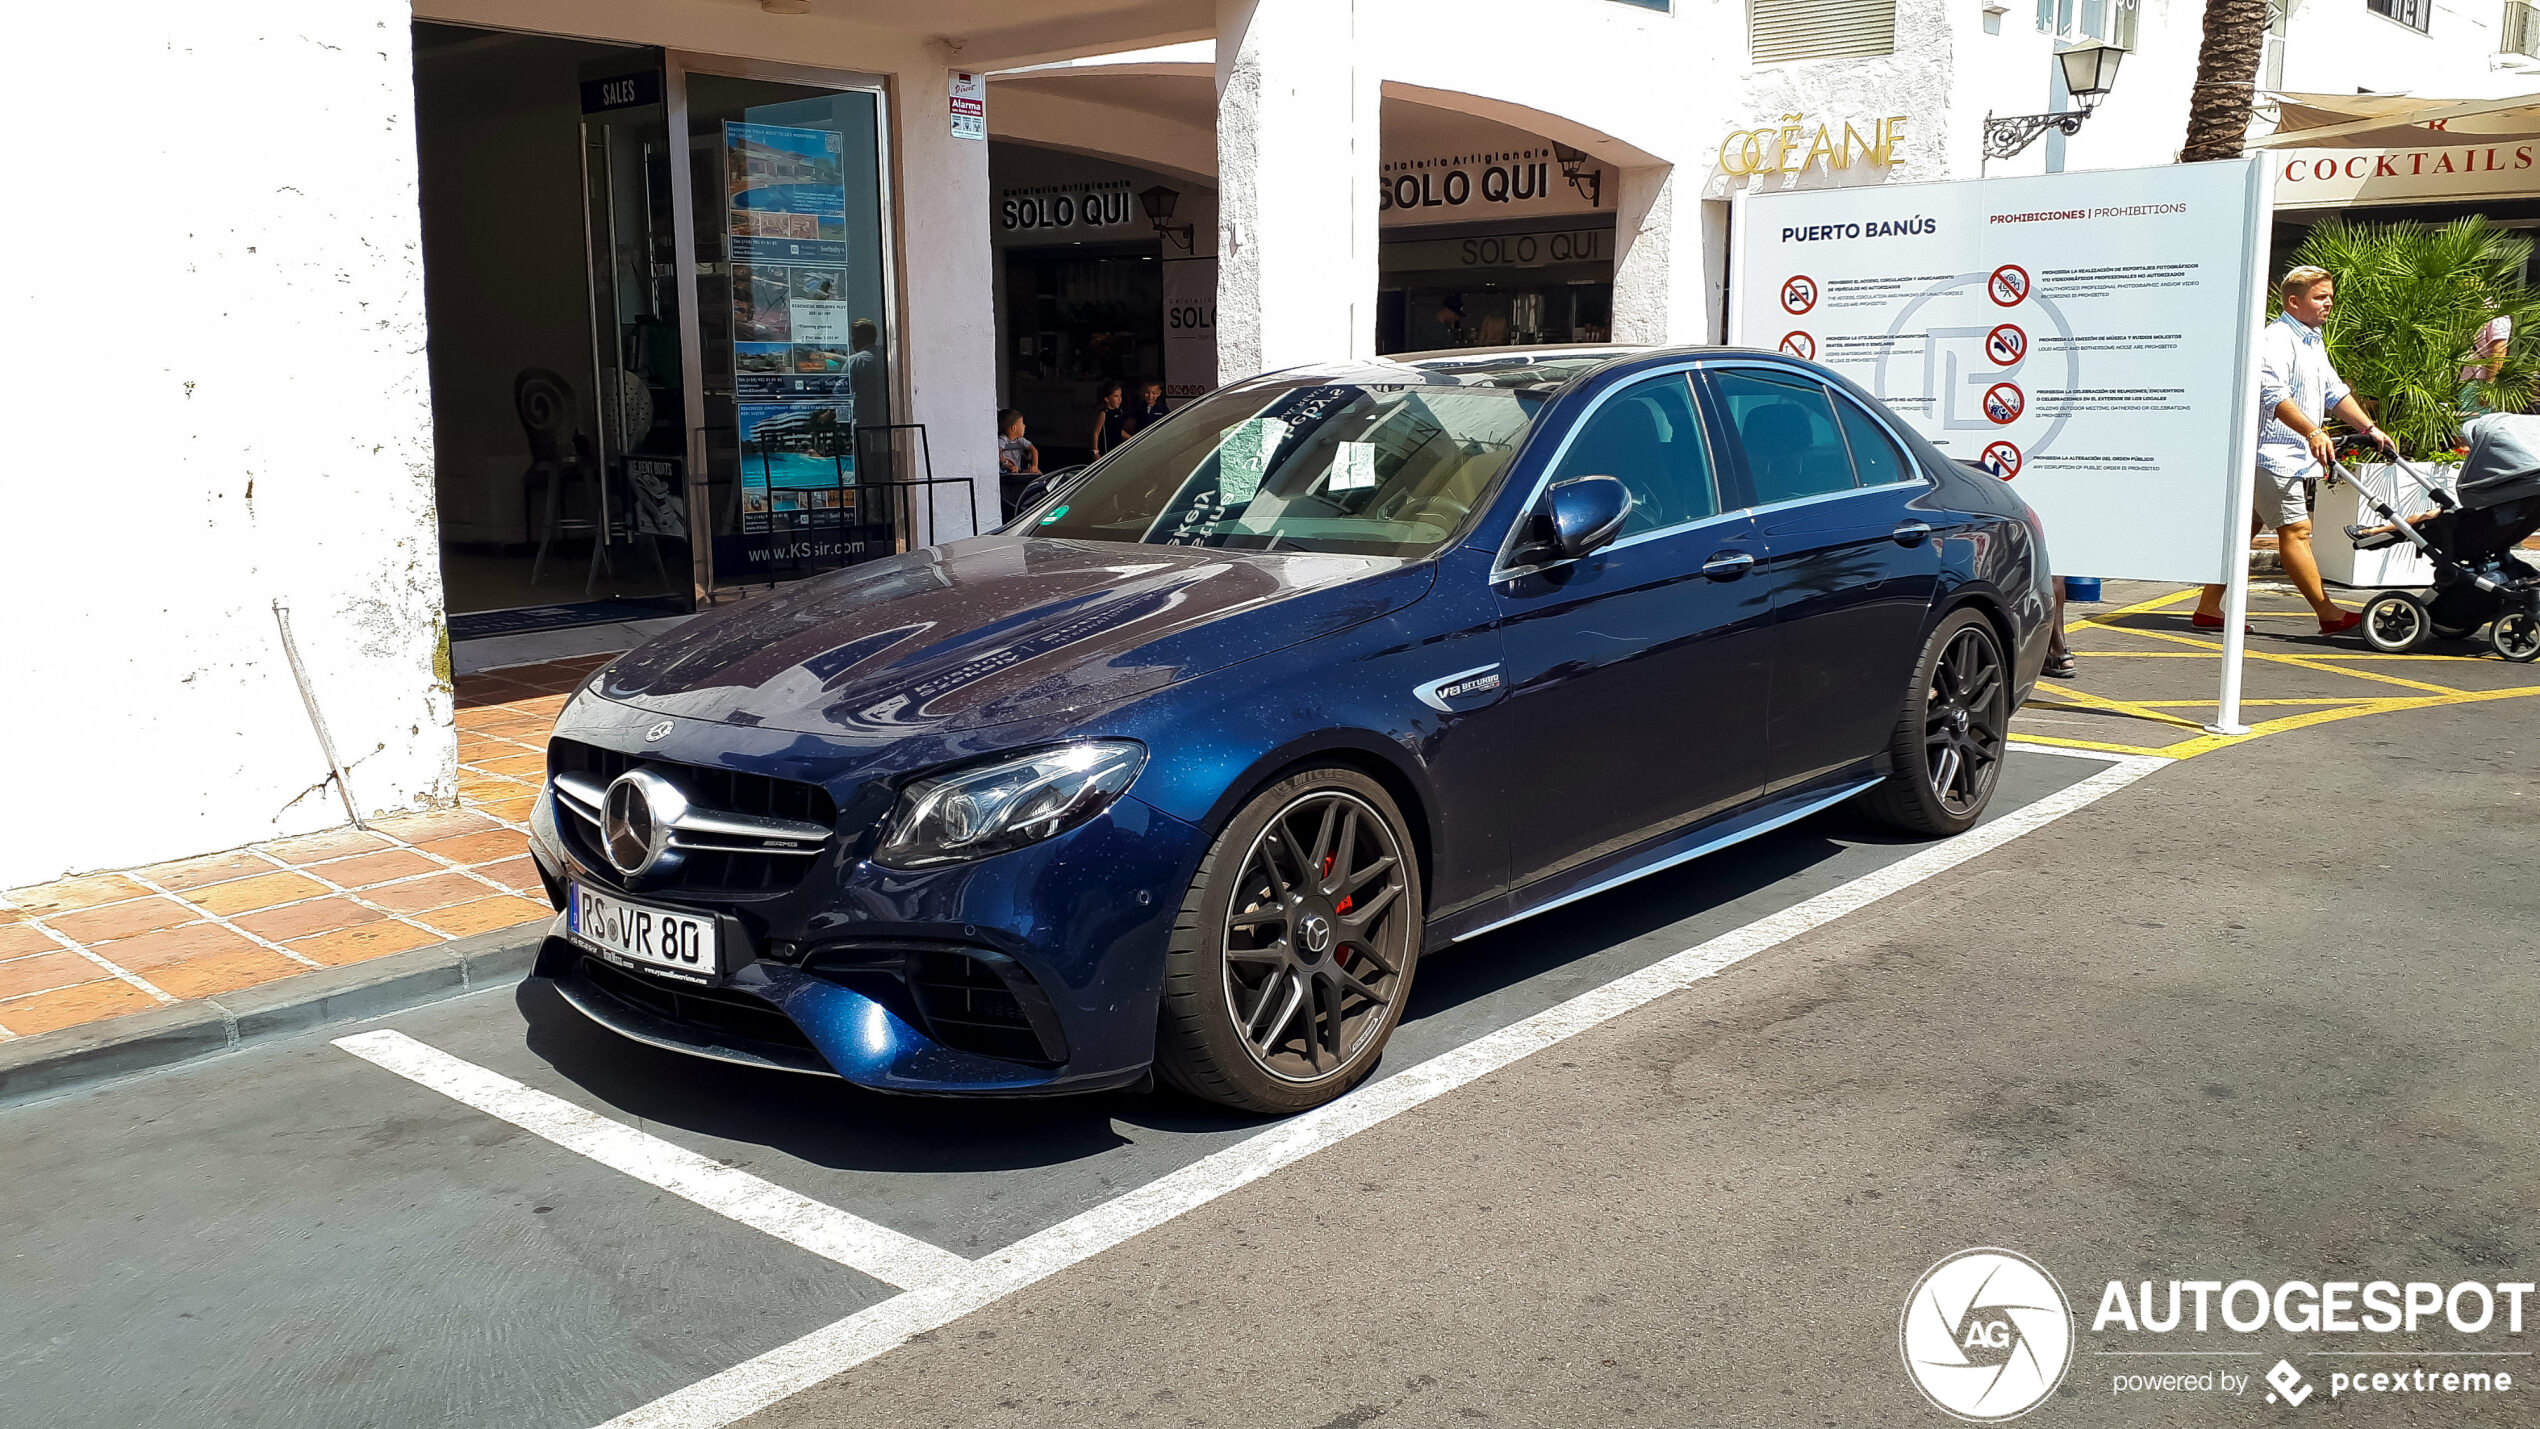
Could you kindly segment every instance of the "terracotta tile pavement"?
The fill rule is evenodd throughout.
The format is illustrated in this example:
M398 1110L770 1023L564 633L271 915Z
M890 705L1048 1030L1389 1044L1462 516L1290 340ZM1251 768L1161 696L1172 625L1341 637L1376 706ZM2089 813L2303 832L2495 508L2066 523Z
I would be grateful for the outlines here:
M549 917L527 849L526 820L542 779L546 738L563 699L606 654L458 678L457 699L461 807L373 819L369 830L342 828L130 870L86 875L0 894L0 1041L124 1015Z

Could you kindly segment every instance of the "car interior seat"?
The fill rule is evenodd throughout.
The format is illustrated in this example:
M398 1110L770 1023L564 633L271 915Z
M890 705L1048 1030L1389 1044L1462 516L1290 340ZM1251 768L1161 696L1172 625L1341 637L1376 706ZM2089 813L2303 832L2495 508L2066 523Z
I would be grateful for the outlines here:
M1847 454L1840 448L1816 440L1817 426L1805 409L1791 401L1773 401L1754 408L1745 415L1741 425L1741 436L1755 487L1755 504L1762 505L1849 488L1854 484Z
M1672 524L1678 519L1675 510L1676 449L1669 437L1693 438L1691 433L1670 433L1663 418L1648 398L1625 396L1597 413L1561 465L1566 476L1610 475L1624 482L1636 504L1626 530L1649 530Z

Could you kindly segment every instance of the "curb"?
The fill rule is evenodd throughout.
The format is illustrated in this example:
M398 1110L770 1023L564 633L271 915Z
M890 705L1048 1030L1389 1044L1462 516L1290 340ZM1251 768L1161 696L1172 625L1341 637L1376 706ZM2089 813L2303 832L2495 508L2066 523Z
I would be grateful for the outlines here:
M0 1107L73 1090L113 1079L213 1056L335 1023L377 1016L472 991L520 982L529 972L550 925L533 922L198 1000L0 1043Z

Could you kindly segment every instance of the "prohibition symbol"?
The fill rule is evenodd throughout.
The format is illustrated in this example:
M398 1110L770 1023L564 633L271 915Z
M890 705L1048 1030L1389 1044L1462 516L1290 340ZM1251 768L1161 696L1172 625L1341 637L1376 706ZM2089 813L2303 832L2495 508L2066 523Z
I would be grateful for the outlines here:
M1787 334L1779 344L1779 351L1804 360L1813 360L1817 347L1812 336L1804 331L1794 331Z
M2023 414L2025 403L2024 395L2020 388L2009 382L1998 382L1987 389L1982 400L1983 413L1989 421L1997 425L2006 425L2018 419Z
M2002 265L1991 274L1987 287L1988 295L1997 305L2005 307L2016 306L2028 296L2031 284L2029 274L2019 265Z
M2028 340L2023 329L2016 325L2006 323L1994 327L1988 334L1985 343L1985 355L1997 366L2010 366L2019 363L2025 356Z
M2023 457L2019 447L2006 440L1997 440L1988 444L1980 454L1979 466L2003 480L2009 481L2017 475L2022 465Z
M1818 288L1814 279L1806 276L1793 276L1785 281L1781 288L1780 301L1785 311L1793 315L1804 315L1812 309L1818 298Z

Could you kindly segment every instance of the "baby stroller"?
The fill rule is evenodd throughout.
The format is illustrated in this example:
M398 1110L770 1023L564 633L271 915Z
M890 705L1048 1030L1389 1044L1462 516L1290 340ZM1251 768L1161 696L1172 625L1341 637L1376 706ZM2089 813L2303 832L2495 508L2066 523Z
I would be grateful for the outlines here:
M2370 647L2385 653L2408 653L2434 637L2465 640L2487 625L2489 645L2506 661L2528 662L2540 657L2540 572L2513 554L2514 548L2540 528L2540 416L2489 415L2464 425L2471 444L2455 490L2448 490L2417 467L2393 457L2394 465L2434 501L2436 512L2407 521L2341 465L2339 471L2391 528L2369 532L2358 525L2345 528L2359 550L2379 549L2407 540L2432 560L2436 576L2430 593L2396 590L2377 595L2364 607L2361 631Z

